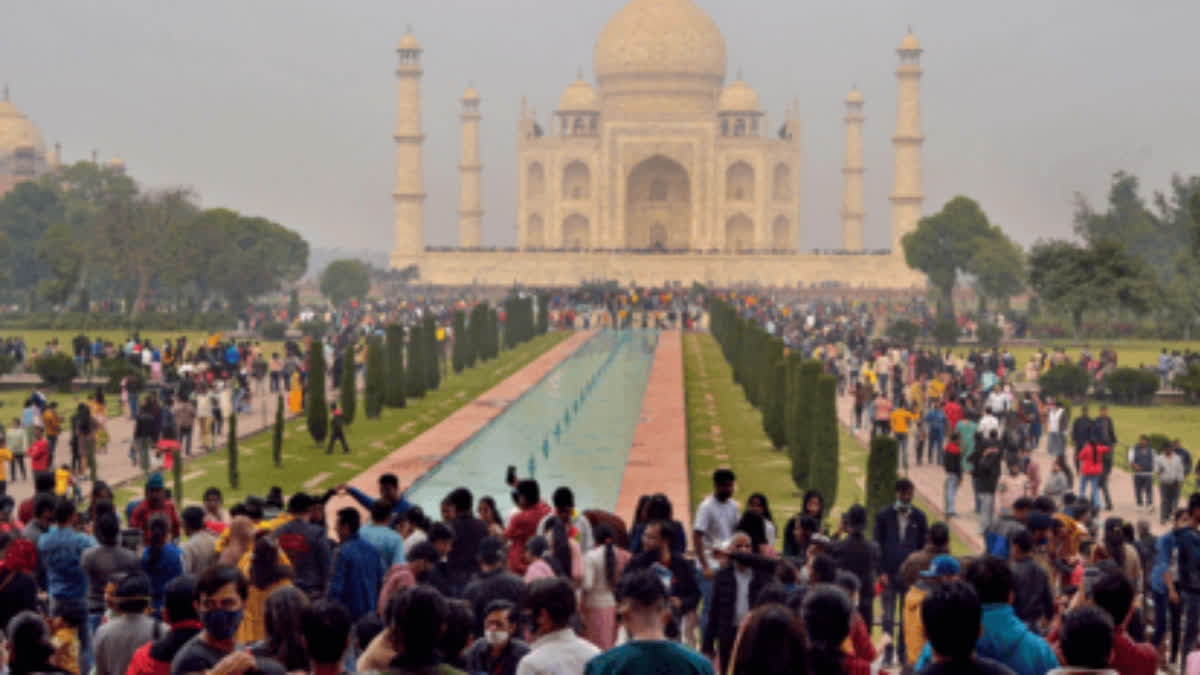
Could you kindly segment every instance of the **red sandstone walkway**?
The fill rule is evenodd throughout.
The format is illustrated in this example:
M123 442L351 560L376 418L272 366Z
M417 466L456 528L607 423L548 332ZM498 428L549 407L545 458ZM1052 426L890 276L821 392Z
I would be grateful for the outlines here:
M436 425L385 457L347 483L369 494L378 494L378 476L387 473L396 474L403 490L452 454L455 450L503 412L524 393L539 382L592 336L593 332L577 332L468 404L463 406ZM359 506L352 498L342 496L333 498L327 508L327 514L345 506Z
M1109 480L1109 487L1115 510L1102 512L1102 518L1116 516L1130 522L1145 520L1150 523L1152 532L1157 534L1165 530L1158 523L1158 495L1155 487L1154 500L1156 511L1152 514L1137 510L1131 473L1114 467ZM919 494L929 505L935 519L945 519L944 470L939 466L916 466L910 447L908 477L913 481ZM969 476L964 476L955 499L955 517L949 521L955 532L976 550L982 550L984 545L979 521L974 512L974 496ZM1050 472L1051 459L1046 450L1045 439L1032 456L1040 467L1043 486ZM852 428L853 403L851 397L838 397L838 417L846 428ZM1118 434L1126 439L1135 438L1143 429L1117 429ZM865 445L869 442L869 431L861 428L854 436ZM1122 443L1119 452L1125 452L1128 444ZM1078 491L1078 476L1073 491Z
M674 516L690 531L690 495L687 450L687 434L681 333L676 330L661 332L645 394L640 419L636 429L615 511L618 515L630 522L640 495L662 492L669 497L674 507Z

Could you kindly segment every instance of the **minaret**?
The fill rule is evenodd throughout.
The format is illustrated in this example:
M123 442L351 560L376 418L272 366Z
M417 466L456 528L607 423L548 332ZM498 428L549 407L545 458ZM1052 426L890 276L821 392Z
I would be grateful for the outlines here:
M898 49L900 63L897 71L898 85L898 108L896 132L893 138L895 157L894 189L890 198L892 205L892 232L891 249L894 256L903 256L901 241L904 235L915 230L921 217L923 200L922 185L921 150L924 139L921 131L920 116L920 81L922 74L919 60L923 50L910 29Z
M480 161L479 143L480 113L480 97L476 90L469 86L462 99L463 109L461 118L463 123L462 132L462 151L460 167L461 179L459 211L460 246L464 248L478 248L481 244L481 224L482 218L481 195L481 177L482 167Z
M864 200L863 195L863 144L862 129L864 120L863 111L863 98L857 88L852 88L846 99L847 110L845 119L846 127L845 165L843 169L844 179L844 190L842 212L843 248L846 251L861 252L863 247Z
M421 125L420 96L420 79L422 72L420 61L422 51L410 28L408 32L401 40L397 48L398 106L397 123L394 137L397 153L397 170L393 196L395 208L395 248L391 257L392 267L402 267L418 263L424 252L424 230L423 207L424 201L422 147L424 138Z

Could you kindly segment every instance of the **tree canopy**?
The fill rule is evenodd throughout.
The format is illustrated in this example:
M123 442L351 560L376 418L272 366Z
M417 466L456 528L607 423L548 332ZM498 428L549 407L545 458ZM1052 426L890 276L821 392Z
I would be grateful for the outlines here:
M370 288L370 268L363 262L353 259L339 259L331 262L321 274L320 283L320 290L334 305L340 306L352 299L360 299L365 298Z
M1068 313L1077 333L1081 328L1085 311L1101 311L1111 313L1121 310L1144 316L1155 305L1160 286L1147 266L1117 241L1104 239L1087 246L1065 241L1038 242L1032 249L1030 255L1030 285L1044 301Z

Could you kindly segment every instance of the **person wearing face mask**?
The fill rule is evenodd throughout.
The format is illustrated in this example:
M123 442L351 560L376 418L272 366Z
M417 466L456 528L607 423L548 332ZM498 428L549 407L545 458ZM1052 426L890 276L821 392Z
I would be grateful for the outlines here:
M248 592L247 579L233 566L218 564L205 571L196 582L195 602L204 629L184 645L176 655L171 664L172 675L202 672L224 675L239 675L252 671L267 675L281 675L286 671L277 663L270 659L256 658L238 644L235 637L242 619L244 605Z
M488 673L492 675L515 675L520 660L530 651L529 645L513 636L515 629L515 604L507 600L493 600L487 605L484 615L484 639L475 641L466 652L464 657L468 671L472 673Z
M878 583L882 590L880 595L883 632L892 637L896 621L896 615L907 588L899 571L901 566L908 556L922 548L927 541L928 527L924 512L912 506L915 485L906 478L901 478L895 485L896 502L882 509L875 517L874 538L881 552L881 572ZM897 645L899 654L905 654L904 630L901 623ZM893 648L889 645L885 648L884 665L892 664Z
M750 611L752 604L762 589L771 583L773 577L767 572L754 568L731 559L716 575L711 596L713 607L703 628L702 653L711 660L716 653L713 648L714 639L718 644L720 661L723 670L728 668L735 638L742 620ZM736 532L724 548L729 553L752 553L753 549L750 536L743 532Z

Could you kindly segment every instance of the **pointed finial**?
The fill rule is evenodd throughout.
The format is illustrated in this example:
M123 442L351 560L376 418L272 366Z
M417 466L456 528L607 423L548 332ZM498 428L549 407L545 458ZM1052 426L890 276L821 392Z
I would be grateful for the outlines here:
M5 102L9 102L10 98L9 86L7 82L3 86L3 99Z
M406 31L409 35L413 33L413 26L411 23L406 25ZM911 33L911 28L910 31Z
M580 66L577 66L577 80L583 80L584 78L582 65L578 65Z
M913 33L913 29L911 24L908 24L907 28L908 34L912 34Z

